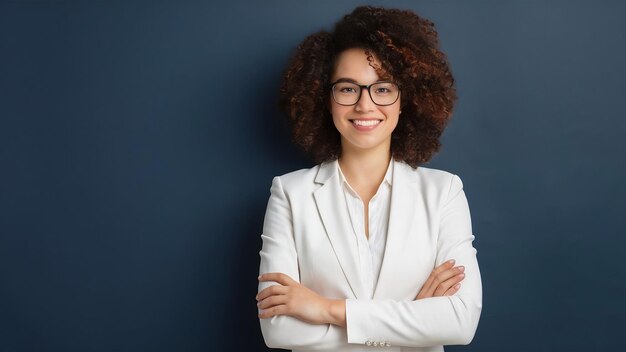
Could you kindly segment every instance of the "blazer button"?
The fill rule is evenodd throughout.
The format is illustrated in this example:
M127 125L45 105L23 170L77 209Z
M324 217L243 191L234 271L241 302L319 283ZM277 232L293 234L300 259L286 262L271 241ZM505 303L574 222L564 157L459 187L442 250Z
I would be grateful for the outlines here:
M373 341L372 345L375 347L377 347L379 344L379 342L377 341Z
M372 344L372 343L369 339L364 343L368 346L371 346Z

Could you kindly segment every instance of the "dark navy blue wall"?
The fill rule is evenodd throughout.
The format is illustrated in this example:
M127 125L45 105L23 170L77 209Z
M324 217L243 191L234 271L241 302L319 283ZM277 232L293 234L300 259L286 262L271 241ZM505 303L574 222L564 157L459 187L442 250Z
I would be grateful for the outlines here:
M291 143L275 103L281 71L294 47L305 35L331 25L360 1L230 1L214 4L207 1L3 1L0 5L0 351L167 351L264 350L256 316L255 296L262 221L272 176L312 165ZM622 256L626 247L626 113L626 4L616 1L384 1L386 5L413 9L436 22L457 79L460 98L440 154L428 165L460 174L470 203L484 283L484 311L473 345L449 350L482 351L624 351L626 272Z

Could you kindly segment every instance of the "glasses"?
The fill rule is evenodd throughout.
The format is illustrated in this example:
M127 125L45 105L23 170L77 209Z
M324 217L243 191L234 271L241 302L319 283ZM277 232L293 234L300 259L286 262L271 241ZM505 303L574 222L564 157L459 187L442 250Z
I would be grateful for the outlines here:
M338 81L340 82L331 83L331 88L333 100L339 105L348 106L355 105L360 100L363 89L367 90L374 104L381 106L386 106L394 104L398 100L400 93L400 89L397 83L385 81L378 82L368 85L359 85L355 83L343 81Z

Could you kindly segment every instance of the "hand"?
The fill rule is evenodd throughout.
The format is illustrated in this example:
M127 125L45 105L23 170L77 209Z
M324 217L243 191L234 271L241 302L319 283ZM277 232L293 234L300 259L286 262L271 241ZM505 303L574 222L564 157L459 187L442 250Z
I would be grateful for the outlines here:
M459 290L461 285L460 283L465 277L463 266L453 267L455 260L448 260L433 270L430 276L422 287L415 300L431 297L450 296L454 294Z
M345 326L345 300L331 300L323 297L297 282L287 275L282 273L267 273L259 276L259 281L263 282L268 281L273 281L279 284L268 287L258 293L256 297L258 304L257 304L261 311L258 316L264 319L279 315L285 315L293 317L312 324L332 324Z

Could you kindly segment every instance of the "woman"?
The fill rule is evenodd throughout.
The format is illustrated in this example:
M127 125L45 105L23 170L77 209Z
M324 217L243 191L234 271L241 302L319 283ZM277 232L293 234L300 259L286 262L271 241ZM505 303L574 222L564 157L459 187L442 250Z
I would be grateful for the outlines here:
M440 147L439 139L450 116L456 96L452 77L444 54L438 50L438 39L432 23L411 12L371 7L359 7L336 24L333 33L322 32L309 36L298 48L284 76L281 105L291 119L295 141L313 156L320 165L274 178L263 228L258 300L260 322L266 344L271 347L299 350L368 351L374 347L400 351L442 351L445 344L469 344L475 332L482 308L482 291L467 202L459 177L444 171L421 167Z

